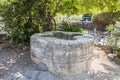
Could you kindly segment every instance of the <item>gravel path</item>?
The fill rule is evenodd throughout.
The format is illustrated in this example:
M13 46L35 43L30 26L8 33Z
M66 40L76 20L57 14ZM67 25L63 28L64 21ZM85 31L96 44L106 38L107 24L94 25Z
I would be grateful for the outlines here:
M120 80L120 65L115 64L115 62L114 61L110 61L107 56L104 52L104 51L100 49L102 48L95 47L94 52L94 56L92 62L91 67L89 72L93 75L95 76L99 76L102 77L102 80Z
M11 74L14 74L18 72L22 74L24 74L26 71L31 69L35 64L31 61L30 57L30 53L29 50L26 50L26 51L15 48L10 48L5 45L1 44L0 45L0 80L11 80L9 79ZM120 65L115 64L114 62L109 60L107 57L107 56L104 52L104 51L97 47L95 47L94 52L93 58L92 62L91 67L88 73L84 73L79 75L73 76L73 79L72 78L72 76L70 80L115 80L120 80ZM62 78L64 79L57 79L60 80L65 80L64 78L67 78L65 77Z

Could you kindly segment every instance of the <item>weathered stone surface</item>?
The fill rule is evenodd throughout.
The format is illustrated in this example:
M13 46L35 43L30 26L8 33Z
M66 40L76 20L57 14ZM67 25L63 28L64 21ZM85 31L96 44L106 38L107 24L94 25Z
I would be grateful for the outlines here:
M42 73L38 76L38 80L55 80L55 76L51 73L47 71L45 72L40 72Z
M36 34L32 35L31 38L31 56L32 60L36 63L42 62L46 64L51 72L57 75L72 75L79 74L88 70L90 65L92 54L94 46L94 39L91 37L84 37L82 34L73 32L45 32L47 33Z
M47 71L48 69L47 65L42 62L40 62L36 64L35 69L39 71Z
M38 74L39 76L40 72L41 71L32 70L30 70L26 72L25 77L29 79L35 80L37 77Z

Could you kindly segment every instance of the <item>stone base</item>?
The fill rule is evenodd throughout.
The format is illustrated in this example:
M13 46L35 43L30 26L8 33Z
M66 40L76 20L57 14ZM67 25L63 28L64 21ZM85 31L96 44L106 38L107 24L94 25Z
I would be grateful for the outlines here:
M42 62L46 64L48 67L49 71L53 73L54 74L64 76L66 75L67 76L81 74L79 73L86 72L89 68L91 63L91 59L93 51L94 45L94 39L91 37L86 37L80 34L80 33L65 32L61 32L57 31L59 32L48 32L39 34L35 34L31 36L31 56L32 60L36 63ZM60 38L57 34L61 35Z

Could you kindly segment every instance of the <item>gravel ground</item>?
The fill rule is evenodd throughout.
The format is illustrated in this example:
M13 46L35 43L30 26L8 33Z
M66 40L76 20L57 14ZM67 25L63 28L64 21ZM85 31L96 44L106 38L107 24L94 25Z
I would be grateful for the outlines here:
M28 50L19 50L21 49L7 47L6 45L2 44L0 44L0 80L10 80L10 75L13 74L17 73L18 72L22 74L25 74L26 71L31 69L35 64L31 61L30 56L30 51ZM95 47L94 52L94 53L91 66L89 71L86 73L81 74L79 75L73 76L73 79L71 75L71 79L69 79L69 76L68 79L69 80L120 80L120 65L115 64L114 61L110 61L107 57L107 56L104 52L104 51L97 47ZM63 77L63 79L57 79L60 80L66 80L66 77Z

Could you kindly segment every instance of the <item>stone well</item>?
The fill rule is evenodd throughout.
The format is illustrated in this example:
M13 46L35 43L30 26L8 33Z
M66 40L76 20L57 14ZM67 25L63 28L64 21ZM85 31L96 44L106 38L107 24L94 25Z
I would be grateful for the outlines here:
M91 59L93 51L94 45L94 41L93 37L87 36L85 36L79 33L75 32L66 32L58 31L54 31L52 32L48 32L37 34L32 35L31 38L31 57L32 59L35 63L42 62L46 64L48 66L49 70L50 71L56 75L61 75L59 76L68 75L76 75L86 71L89 69L91 63Z

